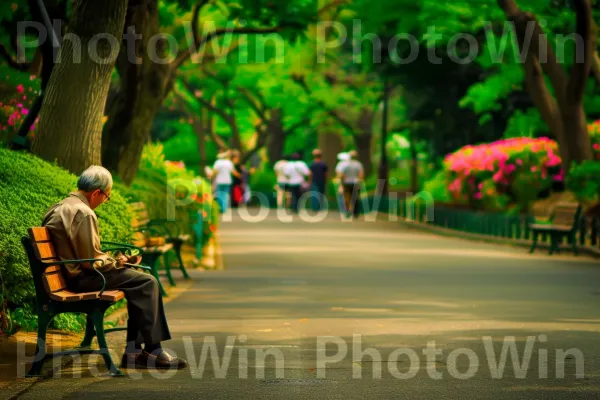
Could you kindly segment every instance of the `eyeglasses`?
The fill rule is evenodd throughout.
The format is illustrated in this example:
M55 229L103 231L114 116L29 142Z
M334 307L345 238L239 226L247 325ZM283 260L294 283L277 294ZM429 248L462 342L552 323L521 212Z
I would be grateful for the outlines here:
M103 191L104 190L99 189L102 194L107 198L107 201L110 201L110 196Z

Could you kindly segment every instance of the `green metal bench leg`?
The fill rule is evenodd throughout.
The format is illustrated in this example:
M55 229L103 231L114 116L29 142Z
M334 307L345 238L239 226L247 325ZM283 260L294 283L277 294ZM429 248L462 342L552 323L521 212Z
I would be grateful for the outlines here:
M190 279L190 277L188 273L187 272L182 259L181 253L181 249L183 244L180 240L173 241L174 249L179 265L179 267L182 272L184 279Z
M554 233L550 233L550 244L549 255L551 255L555 252L557 251L558 243L558 235Z
M51 318L48 312L41 312L38 318L38 331L36 349L33 362L31 367L29 371L26 376L29 377L37 377L41 376L41 371L43 363L46 358L46 335L48 326L51 320Z
M573 251L574 253L574 255L578 255L578 249L576 237L576 233L572 233L570 237Z
M165 273L169 282L170 286L176 286L176 284L172 276L171 271L171 267L168 252L165 252L163 256L164 263L165 269Z
M93 339L96 335L96 331L95 331L93 319L88 315L87 314L86 323L86 328L84 336L80 345L79 344L79 348L86 348L91 347Z
M537 231L533 231L532 234L532 245L530 249L529 253L533 253L535 250L537 246L538 237L539 233Z
M91 317L93 321L96 330L98 343L99 345L101 354L109 371L111 376L125 376L116 366L113 361L109 351L105 336L103 324L104 322L104 312L94 312Z

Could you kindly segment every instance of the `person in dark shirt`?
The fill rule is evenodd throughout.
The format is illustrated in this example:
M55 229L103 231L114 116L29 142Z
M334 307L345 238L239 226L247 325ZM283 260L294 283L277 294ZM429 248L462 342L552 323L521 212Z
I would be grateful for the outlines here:
M318 149L313 150L313 161L310 166L312 181L311 187L312 193L312 207L313 211L320 211L325 203L325 191L327 180L328 165L322 160L322 152Z

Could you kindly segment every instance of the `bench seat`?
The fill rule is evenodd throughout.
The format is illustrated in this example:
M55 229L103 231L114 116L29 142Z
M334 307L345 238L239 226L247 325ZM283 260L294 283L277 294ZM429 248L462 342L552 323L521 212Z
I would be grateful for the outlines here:
M60 302L69 302L91 300L98 300L110 302L115 302L120 300L124 298L125 296L124 292L116 290L105 291L100 295L99 291L95 292L77 293L72 292L68 290L59 290L61 291L54 292L49 295L50 299Z

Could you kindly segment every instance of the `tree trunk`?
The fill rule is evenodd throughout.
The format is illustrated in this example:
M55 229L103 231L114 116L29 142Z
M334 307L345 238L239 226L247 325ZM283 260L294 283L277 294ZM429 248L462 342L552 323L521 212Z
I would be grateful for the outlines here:
M272 165L284 157L286 136L286 132L283 127L282 114L282 109L276 108L271 110L271 114L267 128L268 132L267 145L267 150L269 163Z
M203 108L200 112L200 120L194 119L195 122L196 136L198 139L198 154L200 159L200 163L199 165L201 174L204 173L204 169L207 165L206 160L206 139L211 123L210 114L207 110Z
M117 67L120 77L120 88L108 113L108 120L104 129L102 158L105 166L116 174L127 184L131 184L136 175L144 145L147 143L154 118L166 95L172 82L173 74L170 64L163 64L153 61L148 54L148 40L159 32L157 0L148 0L136 6L131 6L127 13L127 26L135 26L135 33L143 35L141 39L136 41L135 54L142 62L132 62L133 54L128 56L128 51L124 46L120 52ZM165 57L165 42L159 41L156 44L156 55L161 58Z
M577 49L570 77L566 73L562 64L558 61L553 49L545 38L543 31L534 15L521 11L514 0L498 0L498 4L505 13L508 20L513 22L520 49L522 53L526 42L529 46L524 56L525 77L527 89L533 102L559 145L563 169L568 172L571 161L579 162L593 158L589 139L583 102L586 83L596 56L597 29L592 19L590 0L573 0L572 4L576 15L576 36L583 40L583 49ZM554 97L550 94L542 70L545 72L554 90ZM533 28L530 41L528 39L528 28ZM545 56L544 62L540 63L540 53ZM582 53L584 58L582 63L578 58Z
M418 156L416 146L415 134L411 128L409 135L410 149L410 156L411 154L410 163L410 189L411 193L416 193L419 191L418 170Z
M231 149L241 152L243 151L243 146L240 132L237 123L236 119L235 114L231 114L227 121L227 122L231 129L231 136L229 141L229 145ZM232 113L235 113L235 110L232 110Z
M359 160L363 165L365 178L369 177L373 171L372 162L372 149L373 133L372 131L375 113L367 108L363 108L360 113L357 125L359 132L354 135L354 141L358 154Z
M53 69L43 102L37 134L32 147L33 152L42 158L51 161L56 161L61 166L76 174L93 164L101 164L102 121L104 108L114 65L114 54L118 54L119 48L111 48L111 44L106 40L100 40L95 45L99 59L108 60L102 63L92 60L88 51L91 39L98 34L107 34L118 38L122 34L127 6L127 0L107 0L100 2L93 0L80 0L75 3L72 20L68 30L81 40L81 44L66 39L61 46L60 57ZM81 55L81 62L75 57Z
M566 107L561 110L561 114L563 126L568 127L569 137L568 142L569 162L579 162L592 159L593 157L589 136L587 129L587 123L585 113L582 104L574 104L574 105ZM567 163L565 171L568 171L569 165L571 165ZM563 161L563 167L565 164Z
M358 134L354 136L354 141L358 155L358 160L363 164L365 179L370 176L373 171L372 160L372 135L358 135Z
M318 135L318 146L322 153L322 159L328 166L330 176L335 176L334 168L338 161L337 158L337 154L342 151L343 147L342 140L340 134L334 131L326 130L328 127L321 127L321 130Z

